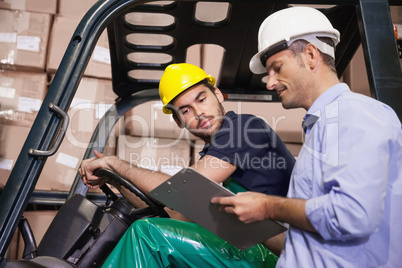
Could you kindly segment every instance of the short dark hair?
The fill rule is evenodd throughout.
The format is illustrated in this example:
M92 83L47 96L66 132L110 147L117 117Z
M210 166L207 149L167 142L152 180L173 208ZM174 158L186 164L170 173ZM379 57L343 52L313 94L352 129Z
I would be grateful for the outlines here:
M192 87L196 85L203 84L207 87L214 93L215 91L215 87L210 84L208 80L209 79L206 79L202 80L198 83L192 86Z

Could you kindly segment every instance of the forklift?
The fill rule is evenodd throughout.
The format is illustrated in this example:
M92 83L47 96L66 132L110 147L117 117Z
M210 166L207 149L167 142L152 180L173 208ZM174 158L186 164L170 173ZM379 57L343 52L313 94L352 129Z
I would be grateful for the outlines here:
M401 69L402 41L396 37L389 6L402 6L402 0L211 0L207 1L193 0L160 1L138 0L98 0L83 17L71 38L62 60L9 178L0 195L0 267L100 267L104 262L126 230L135 220L150 217L168 217L163 205L156 202L147 196L128 180L109 170L98 170L99 174L113 179L139 197L147 204L147 208L138 209L126 200L117 195L105 184L102 188L104 194L101 205L91 199L86 186L82 183L78 170L68 193L63 198L51 193L42 193L35 191L35 186L48 157L55 154L64 138L70 120L67 113L99 37L106 29L109 43L113 90L118 96L115 102L103 116L95 129L83 159L94 157L94 150L102 152L106 145L109 135L116 123L126 112L140 104L159 99L158 86L160 75L169 64L186 62L186 49L197 44L213 44L224 48L219 87L227 100L248 101L279 102L277 95L265 89L264 75L253 75L249 69L249 61L257 51L257 35L260 24L269 14L292 5L312 5L324 13L341 35L341 40L336 49L336 71L340 78L361 44L363 49L371 96L391 106L402 120L402 73ZM23 214L29 204L42 200L53 201L61 198L62 206L38 246L29 225ZM25 245L23 260L13 261L5 259L6 253L17 227L21 232ZM226 9L228 16L207 22L198 19L196 9L209 6ZM167 16L172 23L143 25L130 21L132 14L147 16ZM166 36L172 41L159 44L148 44L138 41L138 37L153 34ZM148 61L130 56L139 54L164 55L156 60ZM137 41L130 42L130 36L137 36ZM156 75L138 76L141 72Z

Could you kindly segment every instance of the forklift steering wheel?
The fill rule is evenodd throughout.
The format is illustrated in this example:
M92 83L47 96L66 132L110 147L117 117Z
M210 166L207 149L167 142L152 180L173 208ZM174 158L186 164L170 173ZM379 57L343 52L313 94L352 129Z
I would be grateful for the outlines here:
M121 185L137 196L148 205L151 210L156 214L156 216L162 217L169 218L168 213L164 209L164 205L154 201L146 195L139 189L129 180L123 177L115 172L108 169L98 169L93 173L97 176L102 177L106 177L113 180ZM116 201L117 197L110 189L105 183L101 188L104 193L108 195L112 195L112 200Z

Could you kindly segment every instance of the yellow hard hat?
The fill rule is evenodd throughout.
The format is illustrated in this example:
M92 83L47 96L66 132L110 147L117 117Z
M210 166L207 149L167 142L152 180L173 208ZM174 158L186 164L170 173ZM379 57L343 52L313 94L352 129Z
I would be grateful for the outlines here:
M166 107L173 99L186 90L205 79L214 87L216 79L210 75L207 75L204 70L194 65L186 63L180 63L178 64L172 64L167 66L161 78L159 85L159 94L163 104L163 112L166 114L170 114L173 112L168 108Z

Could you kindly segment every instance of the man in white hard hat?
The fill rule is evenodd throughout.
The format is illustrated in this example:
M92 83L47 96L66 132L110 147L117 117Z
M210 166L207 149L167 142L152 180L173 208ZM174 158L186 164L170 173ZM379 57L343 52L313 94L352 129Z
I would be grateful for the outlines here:
M159 85L159 91L165 113L173 116L178 126L186 128L207 143L201 153L203 157L191 167L217 183L222 183L234 192L247 190L282 196L286 195L295 160L277 134L260 118L247 114L237 114L232 111L226 112L222 106L223 96L221 92L215 85L215 78L207 74L199 67L186 63L170 64L165 70ZM105 264L108 267L152 267L172 265L182 266L188 263L200 267L211 267L218 263L227 266L257 266L263 263L274 268L277 256L261 244L244 251L239 250L225 241L194 223L162 218L153 218L145 220L137 220L125 234ZM88 187L95 188L104 183L104 178L97 177L93 172L99 168L111 169L130 180L146 194L171 177L166 174L144 169L121 160L115 156L106 156L96 153L96 157L82 161L80 170L83 181ZM115 185L123 195L134 204L138 204L129 192L119 185ZM179 215L171 213L172 217L182 219ZM276 163L269 166L269 162Z
M213 199L212 203L219 203L224 212L236 214L243 222L252 222L264 219L281 220L290 225L277 267L400 267L402 260L401 248L402 234L401 222L402 186L402 136L400 120L390 107L372 98L351 92L347 85L339 81L334 64L334 48L339 40L339 33L322 13L315 9L306 7L293 7L273 13L263 22L259 30L259 52L250 60L250 68L255 74L268 73L267 89L276 91L284 107L288 109L302 107L307 110L304 123L305 141L294 168L287 198L249 192L241 193L234 197Z

